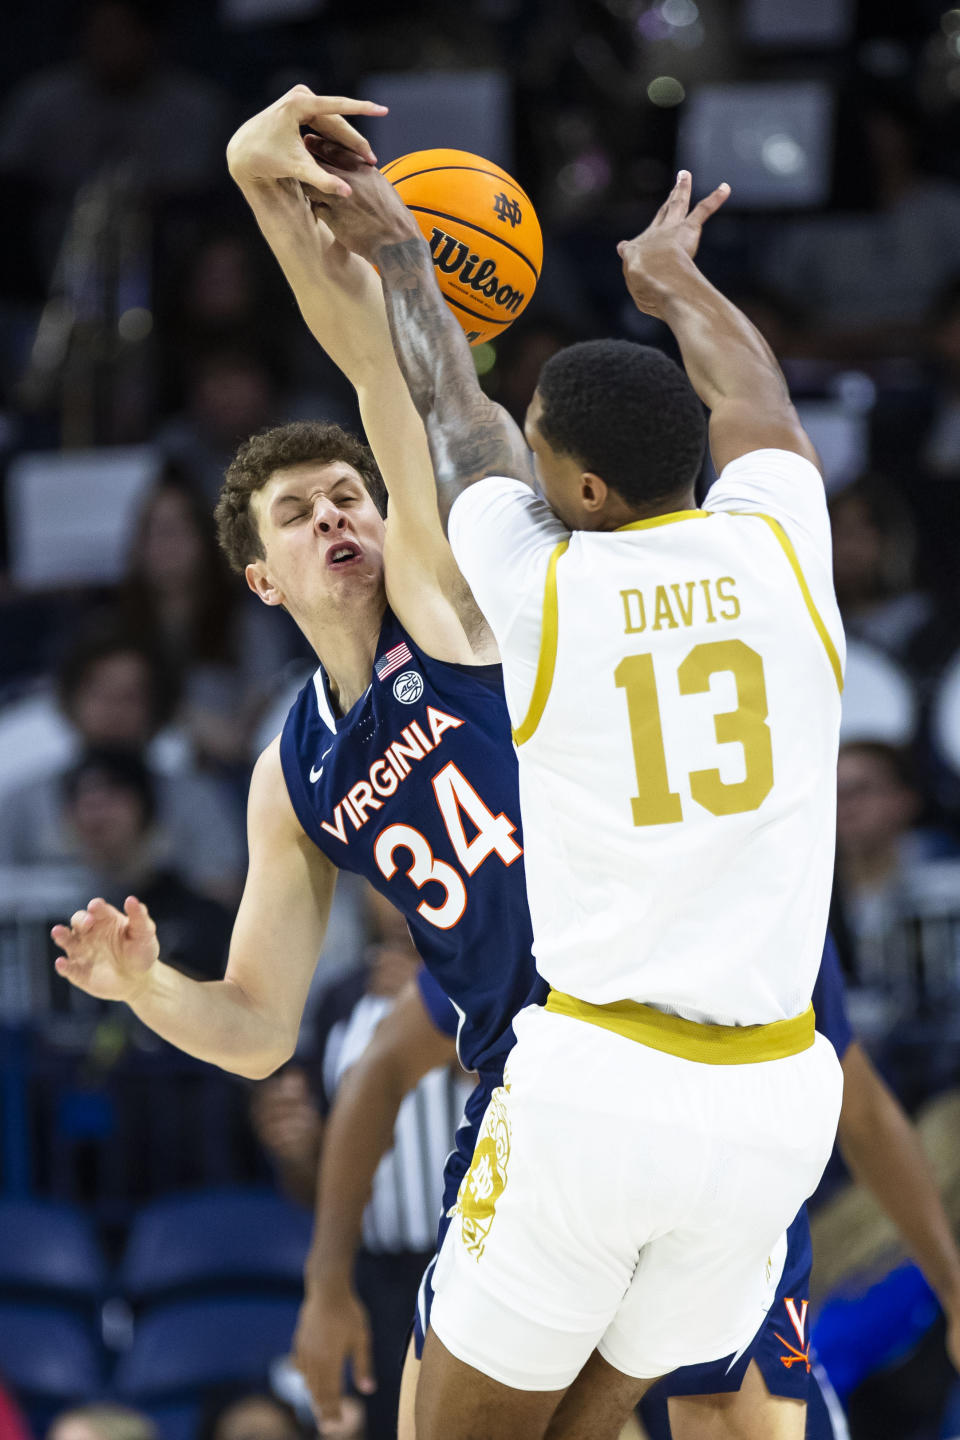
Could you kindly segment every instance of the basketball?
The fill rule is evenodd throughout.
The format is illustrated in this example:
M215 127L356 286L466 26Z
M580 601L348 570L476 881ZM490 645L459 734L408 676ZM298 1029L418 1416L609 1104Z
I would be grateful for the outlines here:
M442 148L414 152L383 166L383 173L415 216L428 243L442 293L473 346L500 336L527 306L539 279L543 249L540 225L530 198L502 168L468 152Z

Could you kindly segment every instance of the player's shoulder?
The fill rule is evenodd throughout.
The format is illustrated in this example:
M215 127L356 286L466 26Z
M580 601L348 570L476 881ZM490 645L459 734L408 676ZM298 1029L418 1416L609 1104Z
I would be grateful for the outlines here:
M248 798L248 825L268 828L273 832L297 839L304 833L293 807L288 791L281 755L281 736L277 735L265 748L254 763Z

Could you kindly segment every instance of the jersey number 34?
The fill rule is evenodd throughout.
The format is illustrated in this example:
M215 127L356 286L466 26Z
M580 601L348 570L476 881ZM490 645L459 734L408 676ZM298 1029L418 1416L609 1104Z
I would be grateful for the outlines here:
M471 875L494 853L508 866L522 855L522 848L512 837L516 827L503 812L494 815L456 765L450 762L433 777L432 783L440 815L457 858L467 875ZM458 923L466 909L467 893L462 876L453 866L436 858L426 837L413 826L397 822L386 827L375 840L374 855L381 873L389 881L399 868L395 856L396 850L407 850L411 859L405 874L418 890L432 880L444 890L443 904L432 905L423 900L417 907L418 914L439 929L449 929ZM465 815L477 832L468 840L463 819Z

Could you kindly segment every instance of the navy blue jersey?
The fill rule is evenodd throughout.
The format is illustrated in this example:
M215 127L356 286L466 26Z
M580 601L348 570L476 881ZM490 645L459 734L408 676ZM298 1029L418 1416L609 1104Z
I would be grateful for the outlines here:
M832 936L828 931L826 938L820 966L812 998L815 1015L816 1029L830 1041L841 1062L853 1038L853 1034L845 1005L845 987L836 946Z
M433 1024L443 1034L455 1039L459 1026L459 1018L454 1007L435 979L425 967L421 967L416 976L416 980L421 1000Z
M338 868L363 875L406 916L413 940L425 964L460 1014L459 1054L468 1070L500 1067L514 1040L511 1019L525 1004L544 1001L547 988L535 971L522 854L517 770L499 666L464 666L435 660L421 651L388 609L380 632L370 688L345 717L336 718L322 666L305 686L289 712L281 737L281 761L290 798L304 831Z

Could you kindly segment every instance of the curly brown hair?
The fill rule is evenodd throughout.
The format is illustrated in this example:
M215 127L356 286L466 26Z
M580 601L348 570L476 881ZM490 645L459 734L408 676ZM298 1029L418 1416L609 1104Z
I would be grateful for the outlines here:
M227 470L214 513L219 543L233 570L242 574L249 563L266 555L250 507L251 496L262 488L276 471L307 463L322 465L343 461L357 471L381 515L386 515L387 493L379 469L369 448L357 438L334 423L299 421L268 429L251 437L242 444Z

